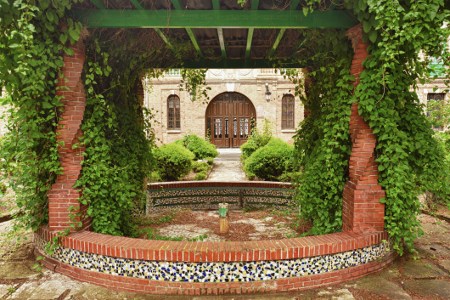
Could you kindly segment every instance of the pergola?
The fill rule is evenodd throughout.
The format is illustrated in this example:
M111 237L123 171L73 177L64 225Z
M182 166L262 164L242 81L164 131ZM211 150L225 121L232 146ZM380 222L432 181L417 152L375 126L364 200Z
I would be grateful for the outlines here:
M170 49L172 45L170 41L177 38L191 42L195 50L194 56L183 58L186 64L200 68L211 67L237 67L244 68L270 65L270 56L285 60L296 50L294 46L302 34L302 30L310 28L350 28L347 33L352 42L355 53L351 73L357 78L363 69L362 63L367 55L366 45L362 39L362 31L349 11L337 8L304 15L298 1L251 0L241 7L233 0L192 1L186 0L181 1L175 0L140 1L134 0L109 1L91 0L80 5L74 9L76 17L88 28L112 28L119 30L126 28L138 28L154 32L160 37L160 42ZM72 145L77 142L86 102L81 76L84 60L84 50L83 41L81 40L74 46L75 56L65 56L65 64L63 71L68 89L57 91L63 98L65 108L59 126L59 137L65 146L60 149L61 160L64 171L58 178L49 194L49 228L55 230L61 230L69 227L70 220L67 208L73 205L84 211L78 202L79 192L72 187L80 174L83 148L72 150ZM368 126L358 114L356 103L352 110L350 128L352 136L353 148L350 164L350 179L344 191L343 218L343 227L347 230L370 228L380 230L384 229L384 205L378 202L385 195L378 183L378 175L374 159L375 137Z
M104 29L120 31L126 29L138 29L148 33L147 37L153 37L151 43L144 44L156 47L166 47L169 52L176 47L173 41L190 43L194 51L183 59L181 67L210 68L250 68L273 67L273 61L284 61L288 67L302 67L289 60L302 38L302 31L309 29L345 29L355 51L350 73L355 76L355 87L358 83L358 76L363 70L363 62L368 55L367 46L362 39L362 29L353 15L342 7L334 7L305 14L300 0L250 0L242 7L234 0L207 0L203 1L185 0L120 0L116 1L100 0L90 0L74 7L74 16L90 30ZM329 243L322 247L318 238L317 249L304 255L336 253L379 243L384 235L384 204L380 203L385 194L378 182L378 171L374 156L376 138L372 131L359 114L357 104L353 104L350 120L350 129L352 141L352 151L349 163L349 179L343 192L343 232L344 236L330 237ZM80 175L84 148L72 148L82 134L81 125L86 104L86 97L81 76L85 59L83 39L73 46L74 55L64 57L64 66L62 70L65 79L59 83L67 88L56 92L62 99L64 107L58 126L58 139L64 146L59 148L62 171L49 193L49 219L48 230L50 234L70 228L73 221L82 222L81 231L90 227L89 219L81 217L86 208L77 201L81 192L73 187ZM96 242L81 242L75 238L70 238L63 243L74 249L86 249L90 253L111 254ZM139 247L129 252L114 252L126 258L141 257ZM301 255L293 249L284 258L295 258ZM282 255L276 254L272 259L284 259ZM249 260L260 260L255 256L247 256ZM359 272L358 277L374 269ZM169 67L163 63L153 67ZM345 239L349 239L348 244L341 244ZM91 236L81 234L80 239ZM222 258L211 258L218 262ZM178 257L171 261L180 261Z
M194 50L191 57L184 57L184 67L207 68L251 68L272 67L271 59L284 60L288 62L292 53L296 51L297 42L302 39L302 31L306 29L348 29L358 23L352 13L340 7L321 11L315 11L304 16L299 0L284 0L280 1L266 0L257 0L247 1L243 7L234 0L212 0L200 1L178 0L162 0L150 1L126 0L110 1L92 0L79 6L74 10L76 18L83 22L90 29L100 28L121 29L145 29L158 35L160 40L155 39L154 46L162 44L169 49L174 49L174 42L181 42L190 43Z

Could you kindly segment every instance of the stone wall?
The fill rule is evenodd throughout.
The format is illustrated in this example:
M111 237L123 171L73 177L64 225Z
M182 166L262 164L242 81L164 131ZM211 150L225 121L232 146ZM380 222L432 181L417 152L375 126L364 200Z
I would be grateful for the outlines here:
M207 71L207 85L212 89L208 91L210 100L223 92L238 92L248 97L255 107L257 118L257 126L261 129L265 118L271 122L273 135L287 141L291 141L295 130L281 130L281 102L284 94L294 94L294 86L290 81L285 79L273 69L242 69L238 70L230 69L215 69ZM156 113L154 127L159 144L172 142L188 134L193 133L203 137L205 133L205 112L208 104L201 101L191 101L189 93L179 90L181 75L172 73L162 78L146 81L144 106L153 109ZM167 130L167 100L169 95L179 95L181 107L181 130ZM295 121L296 127L303 119L303 106L299 97L295 97ZM265 100L266 83L268 83L271 94L270 101Z

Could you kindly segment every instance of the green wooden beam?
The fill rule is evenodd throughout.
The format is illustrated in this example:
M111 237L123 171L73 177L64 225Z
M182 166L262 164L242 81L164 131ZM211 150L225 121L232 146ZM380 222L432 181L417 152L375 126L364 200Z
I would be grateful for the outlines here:
M200 47L193 31L191 27L190 29L189 26L186 26L185 29L195 49L200 57L203 57L203 55ZM184 8L182 6L181 0L171 0L172 3L176 10L181 11L184 13L190 11L188 10L184 10Z
M297 8L300 1L301 0L291 0L290 9L291 10L296 10L296 8Z
M280 42L283 37L286 30L286 29L282 28L284 29L280 29L280 30L271 49L269 52L269 56L272 56L275 52L278 47Z
M259 0L251 0L251 9L254 10L258 10L259 4Z
M182 8L183 10L182 5L180 0L171 0L172 4L175 8L175 9L180 10L182 10Z
M268 28L289 28L293 29L314 28L337 28L346 29L355 25L359 22L347 11L316 11L305 16L301 13L293 13L288 10L281 11L271 10L168 10L164 11L158 10L115 10L111 9L83 10L79 9L74 11L74 16L89 28L259 28L263 29Z
M106 8L103 2L104 1L98 0L91 0L89 1L99 9L104 9Z
M226 59L227 56L226 51L224 38L223 34L223 30L222 28L218 28L217 31L218 36L221 50L221 55L223 59Z
M192 29L190 28L185 28L186 31L190 38L193 45L195 49L201 58L203 55L194 33Z
M174 48L167 36L163 33L161 29L157 28L154 29L156 32L168 47L169 49L174 50Z
M212 0L213 9L216 10L220 10L220 0Z
M139 10L143 10L144 8L140 3L138 0L130 0L130 1L135 8Z
M251 51L252 40L253 38L254 28L249 28L248 30L247 37L246 50L245 54L245 58L247 61L250 57Z
M158 28L154 28L155 31L160 37L168 47L169 49L174 50L174 48L170 41L167 37L163 32L162 30ZM138 0L130 0L130 1L134 7L138 10L144 10L144 8L140 3Z

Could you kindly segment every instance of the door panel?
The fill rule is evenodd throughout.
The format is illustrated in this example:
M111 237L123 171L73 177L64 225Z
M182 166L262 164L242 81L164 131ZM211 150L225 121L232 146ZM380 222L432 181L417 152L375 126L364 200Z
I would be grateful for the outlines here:
M210 132L211 142L218 147L239 147L246 142L251 131L252 118L256 118L256 112L254 106L248 98L241 94L233 92L220 94L211 101L206 111L206 130Z

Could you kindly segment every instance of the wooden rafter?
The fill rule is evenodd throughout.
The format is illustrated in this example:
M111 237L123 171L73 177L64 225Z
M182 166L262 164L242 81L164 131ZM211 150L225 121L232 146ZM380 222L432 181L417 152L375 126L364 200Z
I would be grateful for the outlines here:
M162 30L158 28L154 28L155 31L160 37L167 46L172 50L174 50L173 46L166 35L164 34ZM138 0L130 0L130 1L134 7L138 10L144 10L144 7L142 6Z
M203 55L198 42L192 28L188 27L185 27L185 29L195 49L200 57L203 57ZM171 0L172 3L176 10L181 11L184 13L187 12L189 12L189 10L184 10L184 9L180 0Z
M99 9L106 9L106 8L102 0L91 0L91 3Z
M278 34L269 52L269 56L272 56L275 52L279 45L283 37L286 30L287 29L282 28L278 33Z

